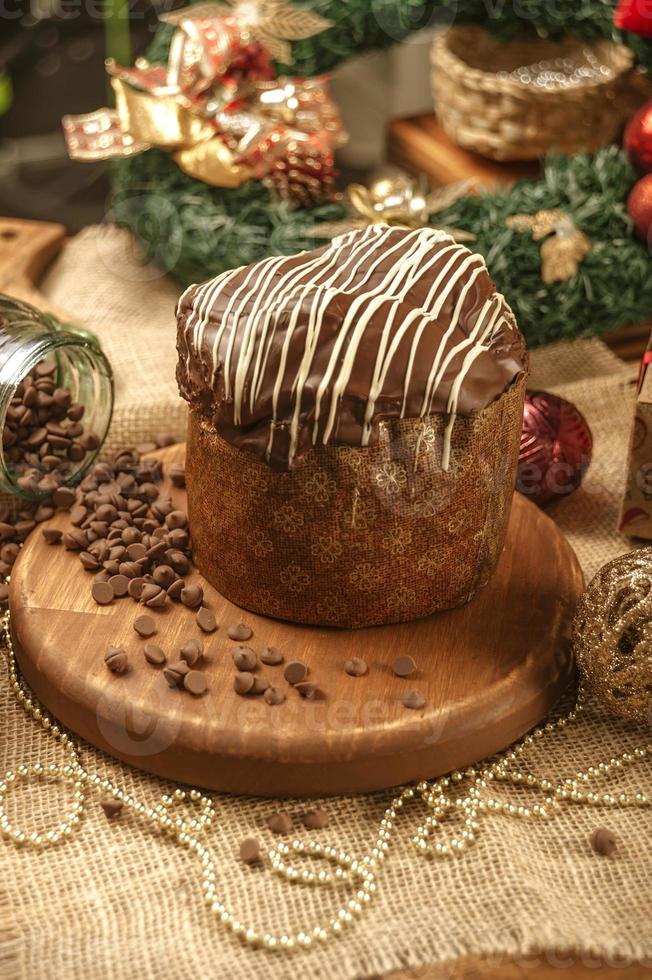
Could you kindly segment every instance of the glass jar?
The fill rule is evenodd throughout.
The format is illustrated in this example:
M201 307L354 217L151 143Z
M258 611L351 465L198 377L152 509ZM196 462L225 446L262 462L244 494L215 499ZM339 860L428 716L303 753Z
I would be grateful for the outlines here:
M41 312L29 304L0 293L0 433L0 491L31 500L42 499L48 491L19 485L18 481L23 473L22 466L15 458L19 449L11 444L15 437L8 424L8 413L15 415L17 403L21 410L19 392L24 389L25 380L42 361L52 365L49 379L55 383L57 389L67 389L72 404L84 406L83 416L77 427L93 435L85 440L89 447L80 460L81 449L58 449L60 464L56 469L62 483L69 486L78 482L97 457L110 425L114 400L113 378L111 368L97 341L90 332L62 324L51 315ZM71 427L71 421L64 415L63 424ZM65 439L60 431L59 443L65 447ZM66 402L69 396L60 392L59 396Z

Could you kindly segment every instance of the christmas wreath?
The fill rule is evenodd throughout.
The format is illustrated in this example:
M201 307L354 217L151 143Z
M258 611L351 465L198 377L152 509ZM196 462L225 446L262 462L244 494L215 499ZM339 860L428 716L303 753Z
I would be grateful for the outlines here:
M465 196L437 213L435 222L471 230L476 238L469 246L485 255L497 286L509 297L531 346L580 334L597 333L649 318L652 312L652 280L649 251L635 238L626 203L637 178L624 152L610 146L594 156L549 157L540 180L523 180L503 192ZM176 160L163 149L151 149L111 163L113 190L112 219L131 228L151 258L185 284L206 279L224 269L257 260L265 254L290 252L316 245L315 225L338 221L347 214L343 204L309 190L317 171L304 174L299 207L292 194L279 194L274 174L260 168L273 146L266 142L231 157L229 166L235 165L230 186L215 186L194 178L198 160ZM506 38L526 33L549 37L569 34L585 39L618 37L630 46L643 67L652 69L652 44L644 37L650 21L640 18L637 0L622 0L614 26L614 0L559 0L555 5L525 2L490 5L478 0L294 0L251 0L264 13L266 34L253 36L235 61L238 70L261 80L292 75L300 97L301 78L319 83L318 76L355 54L380 49L426 26L477 23ZM514 215L530 215L541 211L566 215L582 240L591 242L574 274L560 281L542 282L540 243L510 220ZM317 164L322 190L330 188L331 147L317 146L317 136L310 130L301 166ZM153 65L167 64L178 46L178 21L162 26L147 55ZM229 0L219 8L227 19L243 8L240 0ZM303 15L309 23L323 22L313 31L300 20Z

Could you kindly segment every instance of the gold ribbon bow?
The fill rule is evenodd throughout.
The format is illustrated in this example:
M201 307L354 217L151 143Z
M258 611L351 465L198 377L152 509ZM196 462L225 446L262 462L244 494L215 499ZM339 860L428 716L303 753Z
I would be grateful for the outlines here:
M461 181L431 191L425 178L415 180L406 174L398 173L374 181L369 188L353 182L347 189L345 202L350 210L350 216L338 221L317 223L311 229L311 234L316 238L330 239L354 230L362 229L371 224L382 224L413 228L428 226L435 227L447 232L458 241L474 241L476 236L471 232L447 226L431 226L430 217L445 209L466 195L474 186L474 181Z
M290 199L302 204L331 192L334 175L334 149L346 139L341 119L328 90L327 77L307 78L277 77L269 54L288 62L292 59L288 39L306 37L325 29L330 23L315 14L296 10L282 0L254 0L229 4L201 4L162 18L176 26L167 66L154 66L141 59L130 69L106 62L116 100L116 110L105 108L80 116L64 116L63 125L70 157L81 161L128 157L154 147L170 152L179 167L190 176L214 186L235 187L250 179L259 179Z

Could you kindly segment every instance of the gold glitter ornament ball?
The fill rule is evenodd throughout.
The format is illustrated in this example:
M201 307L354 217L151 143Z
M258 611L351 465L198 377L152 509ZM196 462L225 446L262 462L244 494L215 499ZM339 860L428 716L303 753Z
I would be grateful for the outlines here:
M581 598L574 626L574 647L578 665L583 675L585 689L594 694L607 709L617 716L652 725L652 547L645 547L612 560L600 569Z

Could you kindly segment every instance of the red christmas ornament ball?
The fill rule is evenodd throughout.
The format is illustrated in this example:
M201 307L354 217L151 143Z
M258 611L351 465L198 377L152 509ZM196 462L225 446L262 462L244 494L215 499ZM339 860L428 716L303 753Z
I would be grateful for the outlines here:
M614 15L614 23L618 28L646 37L652 37L652 11L648 0L619 0Z
M630 121L625 131L624 138L624 147L633 166L642 174L652 173L652 101L641 108Z
M652 172L641 178L633 187L627 200L627 211L634 224L637 233L643 241L652 243Z
M541 507L571 493L579 486L591 460L593 444L591 432L584 417L572 403L553 394L543 391L534 391L526 394L517 476L516 489Z

